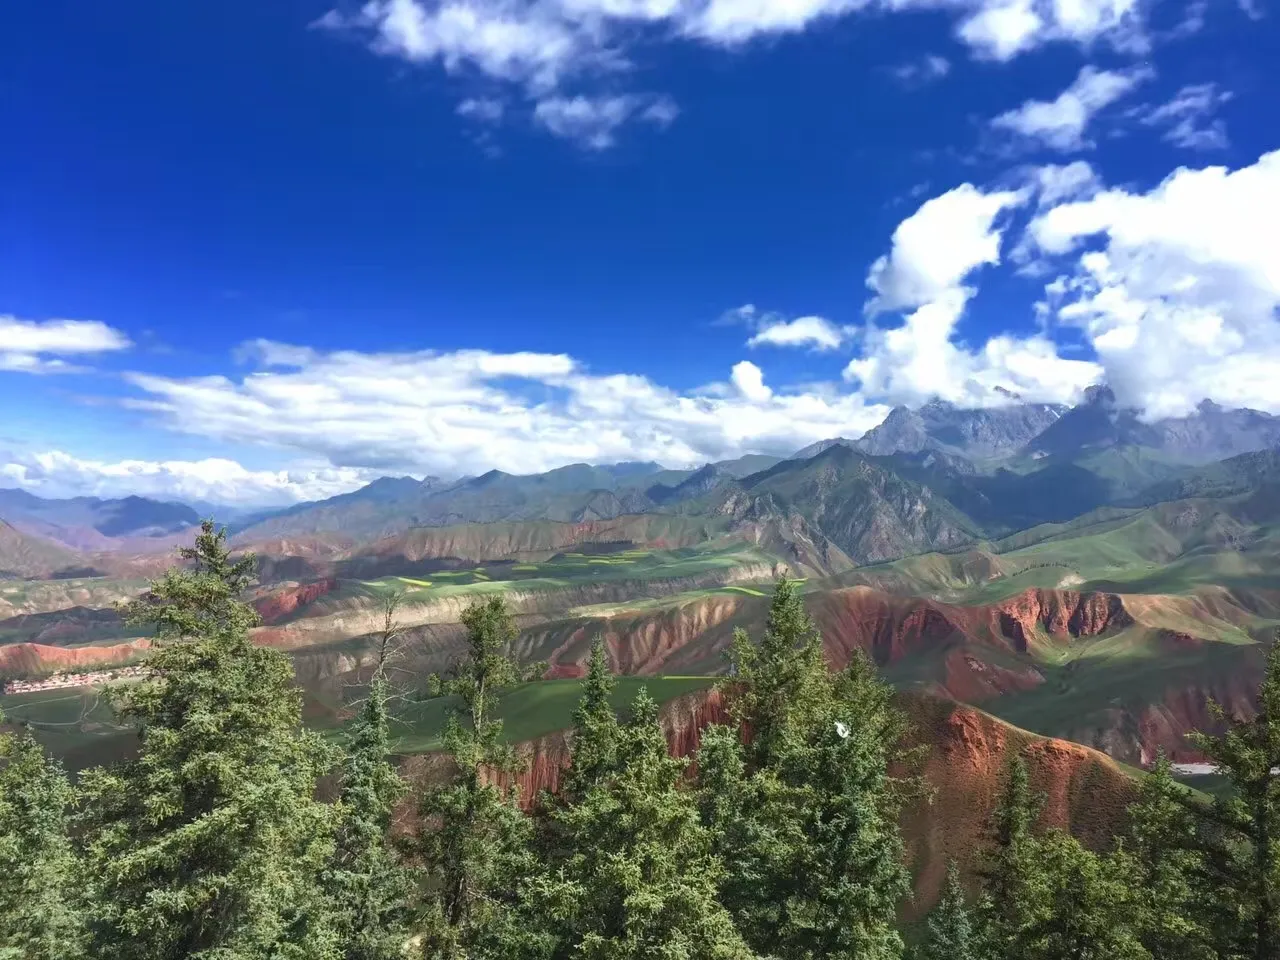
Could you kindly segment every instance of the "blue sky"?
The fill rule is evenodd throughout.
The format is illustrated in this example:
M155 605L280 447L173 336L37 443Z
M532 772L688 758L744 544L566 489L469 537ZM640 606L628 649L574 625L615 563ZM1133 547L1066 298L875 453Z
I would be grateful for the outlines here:
M1157 0L379 0L366 4L228 2L203 9L155 0L106 6L47 1L0 12L0 124L8 147L0 157L0 482L51 495L125 493L274 503L332 494L386 472L465 474L496 466L518 473L581 460L655 459L677 466L752 451L784 453L823 436L861 434L897 403L999 404L1010 390L1029 399L1068 402L1100 378L1153 417L1185 414L1202 397L1280 413L1280 142L1271 108L1280 98L1280 30L1266 5Z

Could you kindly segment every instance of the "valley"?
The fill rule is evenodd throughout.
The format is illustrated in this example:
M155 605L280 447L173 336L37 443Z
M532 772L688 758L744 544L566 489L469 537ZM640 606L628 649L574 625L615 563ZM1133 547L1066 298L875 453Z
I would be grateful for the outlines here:
M1077 409L1025 406L969 412L938 403L896 413L859 441L835 439L786 459L758 456L677 472L655 464L577 465L526 478L498 472L456 481L387 477L352 493L232 523L233 544L258 556L255 642L288 650L307 694L309 722L330 729L342 723L368 674L389 598L404 632L398 671L406 694L400 750L413 754L437 742L444 706L421 698L425 676L446 668L462 647L460 614L476 598L501 593L520 628L514 651L524 663L545 663L545 680L508 706L511 737L525 742L564 726L591 641L600 636L626 691L641 681L667 701L707 688L726 671L725 651L735 629L761 630L775 576L799 579L834 667L862 648L903 693L967 704L1033 733L1086 745L1134 767L1149 764L1158 750L1194 763L1185 732L1213 725L1209 699L1247 714L1262 666L1262 646L1280 625L1280 458L1275 425L1263 415L1206 408L1177 423L1142 425L1096 392ZM0 543L0 675L12 681L131 666L144 662L149 638L120 620L116 608L170 562L193 514L165 504L55 501L10 496ZM106 720L95 687L81 694L59 689L0 697L4 711L70 756L92 759L98 741L128 737Z

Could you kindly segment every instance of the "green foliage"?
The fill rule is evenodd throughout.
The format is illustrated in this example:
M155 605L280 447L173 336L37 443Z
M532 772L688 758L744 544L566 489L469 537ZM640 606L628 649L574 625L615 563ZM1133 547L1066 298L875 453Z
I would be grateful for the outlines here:
M965 898L957 865L953 860L948 865L945 885L942 898L929 916L927 925L928 931L926 941L916 952L914 960L980 960L981 956L978 931Z
M518 914L519 883L535 871L531 823L518 807L514 793L497 785L494 778L512 774L517 768L514 750L502 737L502 721L493 718L492 710L499 691L520 681L520 670L504 652L517 633L502 596L493 596L475 602L461 617L468 630L468 653L449 678L433 678L433 692L459 697L462 709L450 717L444 743L454 768L446 781L428 789L418 801L422 824L413 849L420 861L424 908L422 946L424 956L436 958L514 958L536 946L536 936Z
M1204 857L1196 847L1196 823L1191 801L1184 790L1173 780L1169 760L1162 753L1142 784L1140 797L1130 808L1130 882L1136 898L1135 925L1139 939L1153 960L1207 960L1214 956L1211 933L1205 914L1205 898L1199 884L1205 868Z
M1029 960L1142 960L1149 956L1132 928L1138 901L1123 857L1099 855L1084 848L1077 840L1061 830L1051 830L1044 836L1030 839L1024 846L1028 866L1023 896L1017 907L1022 916L1016 956Z
M68 836L67 823L73 792L59 764L47 758L38 744L29 735L0 734L0 957L4 960L72 960L83 955L75 856Z
M1028 921L1024 910L1035 867L1029 848L1032 829L1039 815L1040 801L1031 791L1028 771L1022 756L1015 756L1010 761L1000 799L990 821L989 827L992 843L986 852L982 872L984 894L981 909L983 934L994 959L1016 960L1020 956L1022 932Z
M731 652L733 680L726 687L731 714L748 742L727 731L711 731L697 760L702 776L701 812L716 838L715 850L728 871L722 896L748 942L760 954L792 958L877 960L901 956L902 942L896 927L896 906L910 888L896 819L910 785L887 774L905 726L890 704L889 693L865 658L855 657L847 669L835 675L827 667L820 638L794 584L783 578L777 583L765 636L758 649L741 630L736 634Z
M89 953L96 960L253 960L334 957L334 942L318 880L332 853L332 809L315 799L316 784L336 759L320 738L300 728L301 700L287 655L251 645L246 634L256 614L237 598L252 577L253 557L231 561L223 533L206 521L192 549L182 550L190 568L171 570L128 610L132 620L156 627L158 644L149 661L152 677L116 693L119 715L138 726L142 749L136 759L114 769L91 771L82 782L87 840Z
M643 960L668 957L672 960L750 960L754 956L716 896L722 868L713 853L710 833L700 820L694 794L682 784L686 761L669 756L657 704L642 691L633 705L631 719L623 726L602 722L605 711L612 712L601 696L598 655L585 683L580 726L574 740L575 802L558 805L552 812L556 835L566 852L531 889L528 896L553 933L553 958L579 957L594 960ZM578 766L579 752L588 759Z
M388 685L380 670L371 683L368 697L351 726L343 771L334 859L325 879L325 892L330 897L343 960L392 960L401 956L408 936L407 903L411 879L387 840L395 803L404 794L404 784L389 757L390 738L387 711Z
M1203 851L1208 890L1230 892L1213 917L1224 950L1236 957L1269 958L1280 956L1280 773L1280 636L1268 652L1266 673L1256 700L1256 715L1248 721L1228 714L1215 703L1210 707L1226 729L1222 735L1192 734L1192 742L1234 787L1234 793L1201 813L1197 845Z
M618 765L622 730L610 701L615 684L609 669L603 641L597 639L592 646L587 671L582 684L582 696L573 714L572 760L561 778L560 789L561 797L570 804L615 771Z

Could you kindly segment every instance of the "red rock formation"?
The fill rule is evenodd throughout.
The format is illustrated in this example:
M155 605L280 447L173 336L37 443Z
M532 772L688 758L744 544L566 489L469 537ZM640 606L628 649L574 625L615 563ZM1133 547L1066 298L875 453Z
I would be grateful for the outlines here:
M264 624L274 624L301 608L314 602L321 597L337 589L338 583L332 579L324 579L279 590L253 600L253 604Z
M992 607L995 629L1013 642L1017 649L1025 651L1031 637L1042 631L1054 637L1096 636L1107 631L1133 625L1133 619L1125 609L1122 599L1118 595L1103 593L1082 594L1074 591L1031 588Z
M151 644L145 638L107 646L58 647L34 643L20 643L0 646L0 671L12 677L26 677L121 664L138 658Z

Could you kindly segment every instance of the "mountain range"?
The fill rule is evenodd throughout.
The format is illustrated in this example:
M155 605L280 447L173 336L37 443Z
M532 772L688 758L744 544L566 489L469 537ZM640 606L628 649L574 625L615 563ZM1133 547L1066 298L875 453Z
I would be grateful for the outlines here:
M1280 417L1204 404L1185 418L1148 423L1099 388L1073 408L1010 401L1001 409L967 410L936 401L914 410L899 407L861 439L834 437L785 457L751 455L677 471L652 462L568 466L526 477L495 471L461 479L385 477L347 494L280 510L243 513L230 523L234 546L259 555L255 641L289 649L316 725L339 723L366 674L387 597L399 596L410 679L445 668L463 640L461 613L474 597L500 593L518 618L517 656L548 663L548 681L577 676L593 637L604 637L616 672L653 678L654 690L687 690L724 670L723 651L738 626L758 632L767 614L769 581L780 572L801 579L834 666L862 647L901 689L966 702L1037 733L1077 740L1128 763L1146 763L1157 749L1194 760L1182 733L1216 722L1204 705L1211 699L1247 713L1262 661L1261 645L1280 624ZM115 604L138 594L189 539L203 507L137 498L52 500L0 490L0 675L23 679L57 670L135 663L149 641L119 619ZM108 725L88 699L3 697L4 712L28 722L64 756L92 758ZM402 750L414 752L437 742L436 714L409 704ZM573 697L548 693L537 724L512 727L533 738L566 723Z

